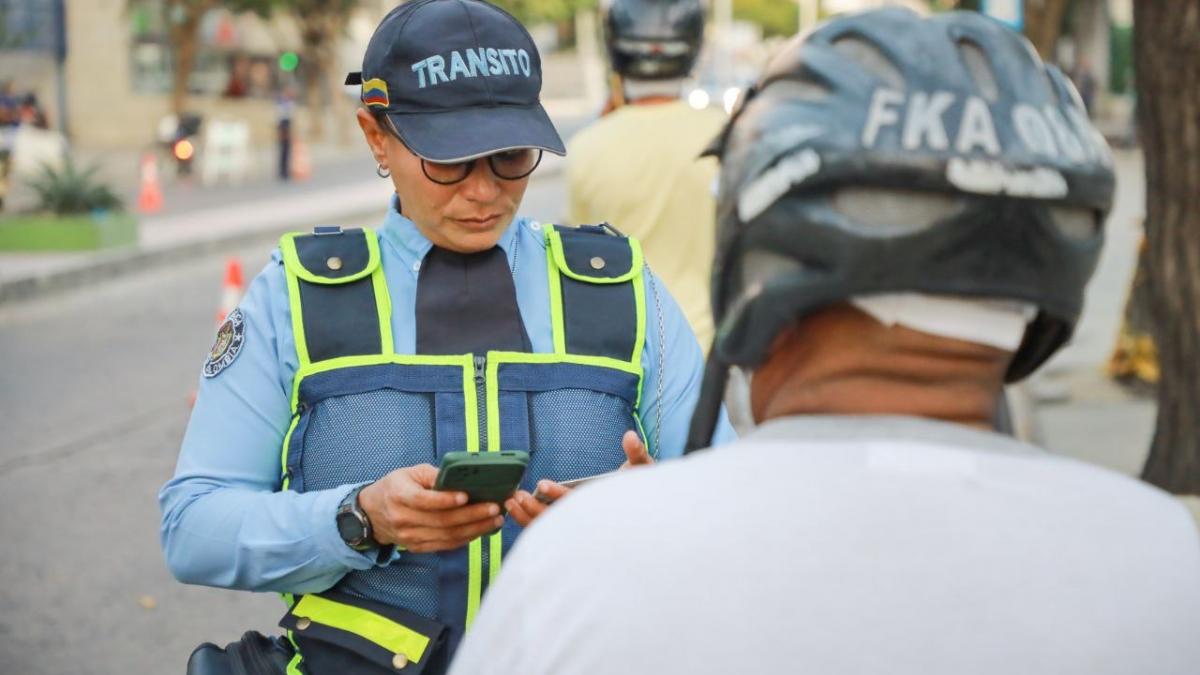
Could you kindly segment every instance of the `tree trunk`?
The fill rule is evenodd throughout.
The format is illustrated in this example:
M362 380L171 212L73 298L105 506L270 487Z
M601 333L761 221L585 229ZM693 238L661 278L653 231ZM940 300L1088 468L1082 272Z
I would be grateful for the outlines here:
M331 9L327 11L317 11L300 16L302 43L303 47L302 62L306 64L304 85L305 91L305 100L309 115L309 131L312 141L324 140L325 130L324 119L326 115L325 96L334 92L337 84L332 77L337 46L345 27L346 17Z
M1024 32L1044 60L1053 63L1055 49L1061 30L1062 23L1070 0L1024 0Z
M1134 3L1134 40L1138 122L1145 155L1146 193L1147 284L1162 375L1158 389L1158 412L1156 432L1142 478L1173 493L1200 493L1200 0L1140 0Z
M198 2L169 3L166 8L169 26L169 35L173 52L173 81L171 103L173 112L177 115L182 114L186 109L189 92L189 84L190 76L195 64L199 39L198 32L201 19L212 6L212 0L203 0ZM174 15L178 11L184 16L176 23Z
M303 84L305 105L308 113L308 135L311 140L318 141L322 140L324 133L322 102L323 83L325 79L324 67L321 57L323 34L313 25L314 21L311 17L303 20L302 40L303 50L301 58L305 68Z

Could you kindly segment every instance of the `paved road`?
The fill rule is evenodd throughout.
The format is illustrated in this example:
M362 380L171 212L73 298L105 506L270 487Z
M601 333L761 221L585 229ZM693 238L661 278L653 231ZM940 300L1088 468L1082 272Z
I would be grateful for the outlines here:
M283 607L277 597L182 586L169 577L159 552L156 492L173 471L178 444L187 419L186 400L209 345L224 260L218 256L116 280L87 290L0 309L0 551L0 675L106 674L134 675L180 672L191 647L204 640L228 642L247 629L270 630ZM1109 346L1131 268L1140 186L1135 157L1121 161L1125 182L1118 212L1109 226L1110 246L1090 294L1087 315L1077 343L1056 365L1067 372L1093 372ZM1091 408L1065 405L1041 412L1039 420L1060 451L1118 466L1128 455L1097 457L1094 444L1127 429L1109 429L1127 421L1128 405ZM533 182L523 211L551 221L563 213L561 177ZM269 243L235 251L251 273L264 265Z
M187 397L194 387L201 362L210 345L224 259L214 256L105 283L91 289L0 309L0 488L0 675L147 675L182 671L188 653L199 641L229 642L248 629L270 630L283 608L278 596L223 591L178 585L165 569L159 547L156 491L173 472L178 445L187 420ZM522 211L551 221L564 212L560 178L532 182ZM266 264L269 242L235 251L250 275Z

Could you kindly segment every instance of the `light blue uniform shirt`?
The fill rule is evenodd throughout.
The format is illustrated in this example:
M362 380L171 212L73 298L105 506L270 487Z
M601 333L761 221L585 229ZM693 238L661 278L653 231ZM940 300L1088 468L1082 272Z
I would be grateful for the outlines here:
M280 490L282 442L291 421L290 392L298 366L283 264L277 250L266 268L254 280L240 306L244 319L244 343L234 362L214 377L201 379L196 403L183 441L175 475L161 490L162 543L169 568L181 582L250 590L303 593L327 590L348 572L388 563L350 549L339 536L335 523L336 507L354 486L300 493ZM702 352L683 315L662 284L646 270L647 330L642 362L646 374L639 413L658 460L681 456L701 382ZM499 239L513 272L519 310L535 352L553 352L546 251L540 223L519 217ZM415 352L415 298L420 264L432 245L409 220L398 213L394 202L381 230L381 259L392 301L392 325L396 354ZM732 439L733 433L723 415L717 433L718 442Z

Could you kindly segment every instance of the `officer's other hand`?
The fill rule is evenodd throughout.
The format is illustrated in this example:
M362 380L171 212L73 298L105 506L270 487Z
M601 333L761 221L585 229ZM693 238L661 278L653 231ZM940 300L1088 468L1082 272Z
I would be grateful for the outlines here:
M504 504L509 513L521 526L526 527L544 512L550 505L536 499L527 491L519 491ZM650 455L646 446L636 431L628 430L622 438L622 448L627 458L620 468L624 469L635 466L651 465L655 462ZM552 503L569 493L571 489L549 480L543 480L538 483L538 491Z
M545 512L549 505L537 499L527 491L519 490L505 503L506 508L515 521L523 527L527 527L535 519ZM543 495L552 503L569 493L571 489L550 480L540 480L537 487L538 492Z
M382 544L396 544L411 552L432 552L458 548L478 537L496 530L504 523L498 505L493 503L466 505L468 498L465 492L433 490L438 469L430 464L422 464L393 471L361 491L359 500L371 523L374 538Z
M628 460L619 468L626 469L635 466L651 465L655 462L650 455L646 446L636 431L630 430L624 434L622 441L622 447Z

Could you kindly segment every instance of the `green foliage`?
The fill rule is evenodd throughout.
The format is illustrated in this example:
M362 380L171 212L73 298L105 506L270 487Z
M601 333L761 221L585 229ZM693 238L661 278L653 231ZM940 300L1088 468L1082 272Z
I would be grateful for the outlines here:
M52 212L59 215L87 213L97 210L118 211L122 208L121 199L107 186L102 184L93 177L99 167L94 166L81 170L76 167L73 160L68 157L60 170L46 165L42 166L42 174L30 182L30 186L39 196L39 210Z
M793 0L734 0L733 11L735 19L750 22L761 26L764 36L790 36L796 33L799 20L799 5Z
M536 23L568 20L579 10L595 8L597 4L596 0L488 0L493 4L497 5L512 14L524 24L529 25Z

